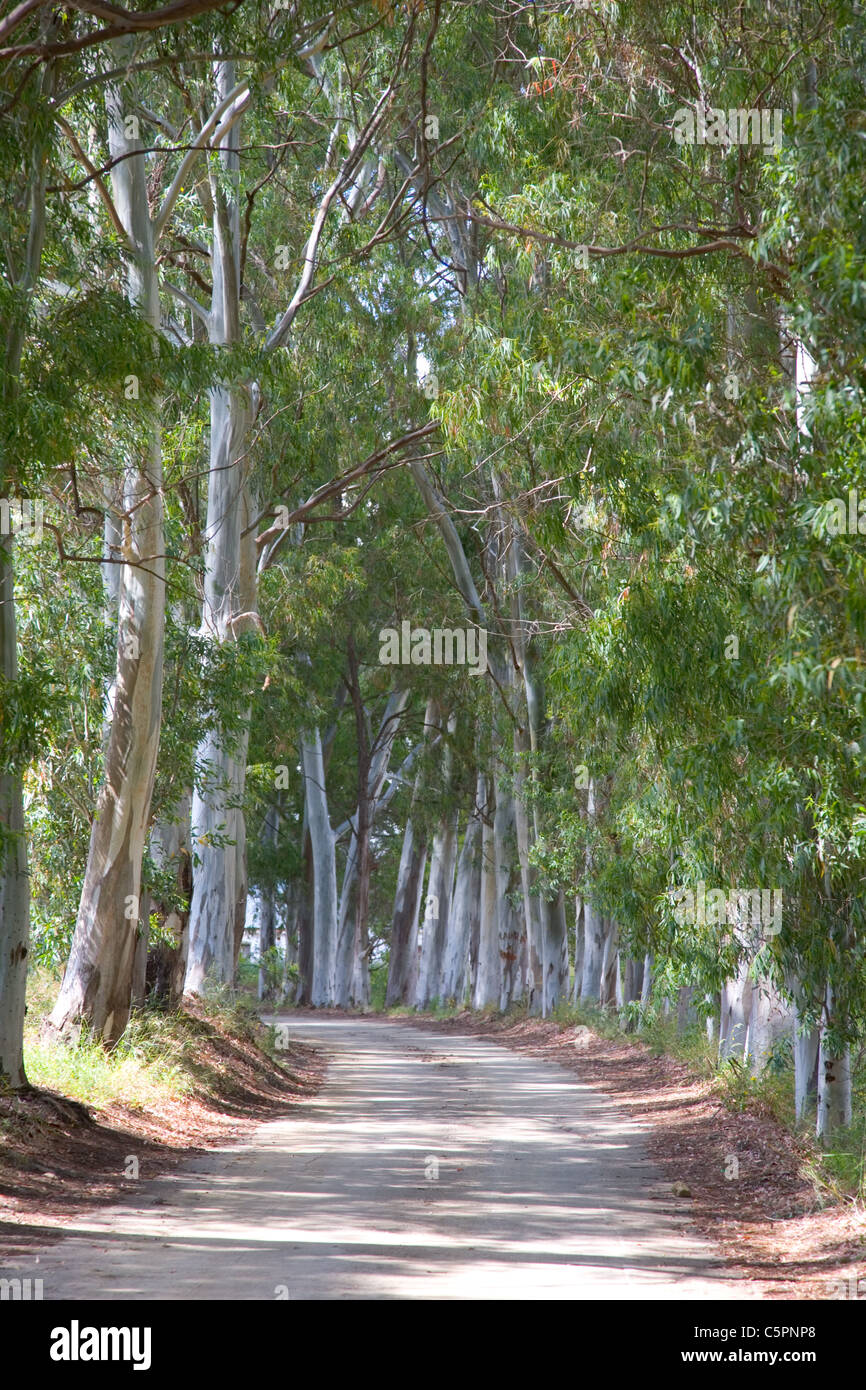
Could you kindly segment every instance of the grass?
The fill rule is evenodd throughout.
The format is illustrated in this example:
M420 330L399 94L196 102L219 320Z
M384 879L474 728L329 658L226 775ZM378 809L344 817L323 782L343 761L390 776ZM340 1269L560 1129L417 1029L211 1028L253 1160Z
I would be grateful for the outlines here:
M192 1093L196 1086L202 1029L200 1022L187 1013L148 1007L134 1012L122 1039L108 1052L100 1043L83 1035L76 1044L66 1044L40 1036L40 1022L50 1011L59 987L59 977L45 967L32 971L28 983L28 1010L25 1031L25 1067L30 1083L100 1109L117 1103L140 1111L169 1099L177 1099ZM230 1024L233 1032L252 1036L252 1011L230 991L212 992L204 1006L209 1016Z

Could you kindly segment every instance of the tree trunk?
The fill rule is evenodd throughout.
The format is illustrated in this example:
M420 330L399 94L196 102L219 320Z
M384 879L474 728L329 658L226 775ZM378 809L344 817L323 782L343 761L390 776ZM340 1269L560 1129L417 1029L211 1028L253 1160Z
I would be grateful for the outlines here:
M23 1057L23 1033L29 937L29 880L24 820L22 774L18 766L0 773L0 964L0 1083L17 1088L26 1085ZM0 682L13 688L18 676L14 595L13 538L0 535Z
M576 1005L581 995L582 979L585 951L585 901L579 896L575 896L575 941L574 970L572 988L572 1002Z
M489 814L484 818L482 832L481 889L477 971L473 999L473 1008L480 1009L499 1004L501 968L498 932L496 872L493 823Z
M678 1036L682 1036L697 1021L693 1004L694 986L681 986L678 991L677 1000L677 1007L676 1030Z
M721 1061L733 1056L744 1057L750 1013L752 989L749 977L749 959L744 957L740 964L736 978L722 986L719 1037L719 1057Z
M335 839L329 818L320 732L316 729L302 737L302 755L307 813L313 864L313 905L312 922L313 956L311 1003L316 1007L334 1005L336 974L337 897Z
M421 931L417 984L414 997L416 1008L427 1008L434 999L441 998L444 951L453 886L457 839L457 817L455 812L445 810L433 838L425 913ZM443 794L446 799L450 796L453 771L453 754L449 736L442 754ZM438 707L431 703L427 712L427 725L433 729L441 724ZM450 737L456 730L456 715L449 716L447 728Z
M208 732L196 753L197 781L191 813L196 844L185 994L200 994L208 977L219 983L231 983L243 932L246 902L244 795L248 730L247 722L234 737L218 726ZM210 448L202 634L217 644L235 640L254 623L255 591L254 536L242 537L251 510L246 492L244 454L249 415L246 391L221 383L210 389ZM210 178L213 221L211 266L213 287L209 327L209 342L223 348L240 340L240 227L238 201L238 154L239 128L237 124L224 139L220 154L223 179ZM235 84L232 63L215 64L217 96L221 101Z
M604 918L605 929L599 997L599 1001L602 1007L616 1007L616 995L619 929L614 919Z
M272 997L275 991L275 983L269 976L270 965L269 954L276 945L276 915L273 888L269 886L260 896L259 935L259 967L257 987L257 998L261 1000ZM262 828L261 837L264 844L275 850L278 842L280 821L280 811L278 805L270 804L266 811Z
M298 968L299 976L295 1002L302 1006L310 1005L312 1000L314 961L314 921L313 914L314 892L314 871L312 845L308 826L305 800L305 810L302 834L304 869L304 880L301 886L298 916Z
M607 925L605 920L597 911L590 898L586 897L584 901L584 952L582 977L580 998L597 1004L601 997L603 968ZM589 829L594 821L596 807L594 783L590 780L586 813ZM593 862L591 846L588 842L586 853L586 874L588 884L591 888Z
M532 986L539 991L542 1016L547 1017L568 993L569 974L568 937L563 903L550 900L542 894L529 892L524 882L524 895L527 906L527 930ZM537 760L545 738L544 688L532 656L531 639L526 636L523 590L518 586L515 594L516 616L516 647L523 680L531 756L531 779L534 786L538 783ZM525 572L522 540L517 531L512 529L509 560L513 577L517 578ZM532 839L537 843L542 836L538 800L532 799ZM529 869L528 888L534 888L537 875ZM522 838L518 818L518 848ZM519 787L515 800L520 801ZM525 855L521 851L521 865Z
M442 978L445 942L448 932L457 843L457 814L452 812L441 823L434 836L431 857L427 896L421 935L421 954L415 1000L416 1007L422 1009L429 1007L434 1001L442 999Z
M625 971L623 985L623 1003L627 1004L639 1001L642 993L644 966L644 960L628 957L625 963Z
M136 942L133 966L131 1002L134 1008L142 1008L146 1002L147 984L147 964L150 941L150 915L152 908L152 900L147 892L142 897L142 907Z
M519 967L521 940L525 933L525 920L521 919L511 900L519 888L519 865L515 864L516 841L514 800L510 790L503 785L504 768L500 766L496 770L496 803L493 828L498 946L500 961L500 980L499 1009L504 1012L522 994Z
M753 985L751 1011L748 1035L747 1053L754 1075L759 1077L763 1072L776 1042L789 1028L790 1015L777 990L769 980L762 978Z
M596 910L589 899L584 899L584 955L580 999L596 1003L600 1001L606 934L606 921Z
M153 399L144 404L140 456L128 462L124 492L123 557L120 585L118 645L112 723L105 751L104 776L92 829L79 910L69 959L51 1024L64 1032L82 1022L112 1045L125 1029L130 1007L133 963L140 903L142 857L148 826L160 732L164 636L165 578L160 405ZM111 170L115 205L132 246L129 256L129 297L156 335L161 323L151 221L148 208L147 171L139 142L127 139L124 126L126 104L119 88L110 87L106 94L110 152L117 162Z
M27 1085L23 1056L23 1034L29 942L29 876L23 800L23 769L5 758L0 773L0 1084L17 1088ZM33 293L40 276L45 233L45 194L46 146L43 139L37 139L27 161L26 205L22 210L27 220L26 244L21 248L20 273L16 281L8 254L3 270L17 302L6 327L4 348L3 405L11 409L19 395L20 366ZM0 534L0 689L14 691L18 676L16 617L14 583L14 537ZM47 64L42 81L42 95L51 97L54 83L54 62ZM5 496L10 478L7 459L0 451L0 496ZM53 16L43 21L43 32L55 32L60 20Z
M479 773L477 783L475 805L468 821L458 863L453 905L449 918L449 925L442 976L442 997L445 1002L461 1005L464 1001L473 910L473 902L477 887L481 825L479 808L483 806L485 798L485 780Z
M533 838L525 800L526 773L524 764L526 751L523 747L519 732L515 730L515 746L516 764L514 805L516 842L521 881L527 946L527 960L524 975L529 1012L535 1014L543 1014L544 994L543 938L544 932L543 914L549 905L532 891L536 876L530 861Z
M795 1114L798 1122L803 1120L809 1102L817 1097L820 1035L819 1030L813 1027L804 1029L802 1018L803 1003L802 988L796 981L790 985L793 1001L794 1026L793 1031L793 1047L795 1090Z
M640 999L640 1020L638 1026L638 1032L643 1029L647 1012L649 1008L652 996L653 978L653 955L647 951L644 959Z
M414 996L413 963L415 957L418 919L426 864L426 842L418 837L410 814L405 829L397 882L391 927L388 983L386 993L386 1007L393 1007L407 1003ZM420 783L420 772L415 787L416 796Z
M850 1125L852 1118L851 1060L849 1048L839 1051L832 1047L829 1031L834 1019L835 999L832 987L827 985L819 1045L816 1134L819 1139L830 1139L838 1129Z
M394 692L388 700L373 747L368 748L366 715L362 703L357 663L350 638L350 679L355 716L358 751L358 807L350 822L350 834L339 904L336 1003L344 1007L352 1002L363 1008L369 1004L369 961L367 951L367 925L370 867L370 838L382 789L387 773L402 714L409 699L409 691ZM353 892L355 911L352 921Z

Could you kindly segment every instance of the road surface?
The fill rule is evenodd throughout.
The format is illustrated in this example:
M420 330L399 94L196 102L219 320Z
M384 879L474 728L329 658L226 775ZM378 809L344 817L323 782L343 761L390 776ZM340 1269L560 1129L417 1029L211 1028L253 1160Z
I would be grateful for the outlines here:
M712 1249L688 1230L689 1201L676 1198L646 1155L640 1127L564 1069L507 1050L483 1039L438 1034L384 1019L362 1019L285 1015L291 1036L321 1047L330 1055L328 1079L320 1094L284 1119L263 1123L250 1138L207 1154L139 1188L136 1198L64 1225L65 1239L1 1272L43 1278L44 1299L148 1300L469 1299L705 1299L749 1297L749 1290L728 1277Z

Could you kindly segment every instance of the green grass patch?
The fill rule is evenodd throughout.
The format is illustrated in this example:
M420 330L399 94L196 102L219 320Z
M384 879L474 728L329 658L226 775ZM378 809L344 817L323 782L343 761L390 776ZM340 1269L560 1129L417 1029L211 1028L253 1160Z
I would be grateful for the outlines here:
M73 1045L39 1035L42 1020L50 1011L59 988L60 976L45 967L33 971L28 982L28 1010L25 1031L25 1067L30 1084L53 1091L100 1109L117 1102L141 1111L162 1101L187 1096L195 1090L200 1073L201 1040L208 1026L185 1011L148 1007L133 1012L123 1036L111 1050L83 1034ZM253 1011L230 990L214 990L201 1006L211 1021L238 1035L254 1038Z

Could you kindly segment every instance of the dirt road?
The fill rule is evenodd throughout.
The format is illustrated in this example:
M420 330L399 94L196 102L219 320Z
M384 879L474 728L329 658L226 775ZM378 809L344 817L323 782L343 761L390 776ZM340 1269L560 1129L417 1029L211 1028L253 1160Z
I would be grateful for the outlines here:
M324 1048L331 1058L327 1083L317 1098L297 1108L290 1119L267 1122L240 1145L216 1151L140 1187L137 1200L74 1221L61 1242L1 1272L42 1277L45 1299L222 1299L686 1299L750 1297L750 1290L727 1277L710 1248L688 1230L688 1201L675 1197L645 1156L640 1128L558 1066L524 1057L477 1038L445 1037L390 1021L305 1016L285 1015L290 1035Z

